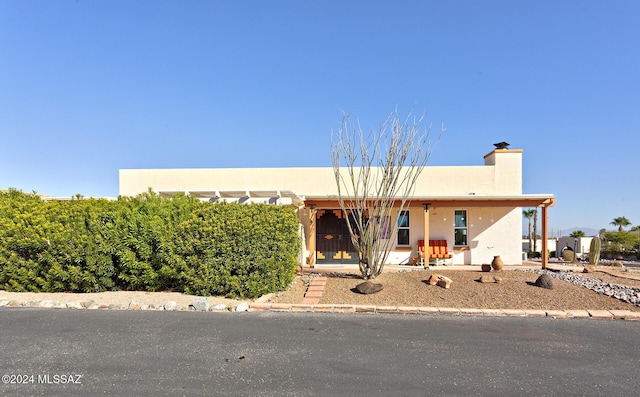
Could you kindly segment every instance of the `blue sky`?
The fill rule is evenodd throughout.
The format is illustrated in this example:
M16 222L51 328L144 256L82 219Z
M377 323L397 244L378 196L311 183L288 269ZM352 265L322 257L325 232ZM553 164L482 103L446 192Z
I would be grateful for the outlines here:
M626 216L634 225L640 224L640 1L627 1L243 1L60 1L0 0L0 186L58 196L118 196L118 169L134 168L330 166L330 132L340 121L342 109L357 115L365 128L376 127L396 105L402 114L414 108L437 128L443 123L448 130L431 156L430 165L480 165L493 144L504 140L524 150L524 193L554 193L558 204L549 211L552 231L573 227L610 228L613 217Z

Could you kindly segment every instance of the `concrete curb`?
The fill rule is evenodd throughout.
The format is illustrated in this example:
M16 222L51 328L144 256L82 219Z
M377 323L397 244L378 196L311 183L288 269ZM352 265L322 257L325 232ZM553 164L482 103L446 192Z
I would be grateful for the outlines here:
M492 317L538 317L561 318L582 318L614 320L640 320L640 313L628 310L555 310L525 309L487 309L402 306L387 306L336 304L302 303L295 304L273 303L268 301L271 296L264 296L249 305L249 312L324 313L344 313L357 314L361 313L378 314L432 315ZM47 300L39 301L18 301L2 299L0 303L0 307L15 308L79 309L84 310L100 309L104 310L171 311L195 311L191 306L184 306L168 309L160 305L156 306L140 305L132 306L121 306L74 303L64 303ZM229 311L230 307L218 310L211 308L207 312L222 312Z
M546 310L534 309L491 309L457 308L421 307L405 306L382 306L335 304L290 304L262 302L250 304L250 312L282 312L345 313L405 314L422 315L476 316L481 317L538 317L561 318L584 318L618 320L640 320L640 312L635 312L628 310Z

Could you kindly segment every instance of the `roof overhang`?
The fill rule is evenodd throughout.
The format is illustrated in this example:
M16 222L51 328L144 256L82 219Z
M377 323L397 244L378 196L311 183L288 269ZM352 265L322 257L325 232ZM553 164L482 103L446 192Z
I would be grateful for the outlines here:
M410 200L413 202L419 202L439 207L452 207L463 206L486 207L551 207L555 205L555 196L550 194L545 195L524 195L502 196L478 196L474 195L460 196L442 196L420 197L415 197Z
M544 194L540 195L523 195L501 196L485 196L475 195L453 196L427 196L411 197L410 201L412 205L420 204L435 207L550 207L555 205L555 196L551 194ZM339 198L335 197L329 197L315 198L307 197L306 203L318 206L329 206L336 203Z

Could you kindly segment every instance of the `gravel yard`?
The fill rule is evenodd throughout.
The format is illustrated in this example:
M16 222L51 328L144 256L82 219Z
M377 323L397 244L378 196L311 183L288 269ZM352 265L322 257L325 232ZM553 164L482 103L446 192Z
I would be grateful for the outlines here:
M593 291L562 280L554 279L554 289L550 290L533 285L539 275L533 273L510 270L499 272L484 273L475 271L420 270L392 273L384 273L371 282L383 284L384 288L381 292L370 295L364 295L353 292L354 287L363 281L357 274L329 274L320 303L397 306L441 307L487 309L527 309L560 310L586 309L597 310L623 310L640 311L640 307ZM275 303L301 303L309 280L313 275L298 276L290 289L274 296L271 301ZM640 281L611 276L601 272L578 275L636 288L640 288ZM451 278L453 283L450 289L427 285L426 280L434 273ZM500 278L500 283L481 283L476 280L487 275Z

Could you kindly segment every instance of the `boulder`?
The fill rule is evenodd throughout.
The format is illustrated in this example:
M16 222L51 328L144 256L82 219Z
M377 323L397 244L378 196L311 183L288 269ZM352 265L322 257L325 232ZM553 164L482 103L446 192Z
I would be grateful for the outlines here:
M482 276L477 280L481 283L495 283L496 281L495 277L489 276Z
M168 311L171 311L176 310L177 304L175 301L169 301L164 305L164 309Z
M554 288L554 284L553 279L550 275L546 274L543 274L535 281L535 285L546 289L552 289Z
M193 301L190 306L191 306L197 311L208 311L209 307L209 303L207 299L203 297L204 298L199 298Z
M365 282L358 284L355 288L358 293L365 294L373 294L378 292L382 290L383 289L383 285L370 282L371 281L365 281Z
M243 302L241 303L235 307L235 311L238 312L244 312L249 310L249 305L247 302Z

